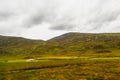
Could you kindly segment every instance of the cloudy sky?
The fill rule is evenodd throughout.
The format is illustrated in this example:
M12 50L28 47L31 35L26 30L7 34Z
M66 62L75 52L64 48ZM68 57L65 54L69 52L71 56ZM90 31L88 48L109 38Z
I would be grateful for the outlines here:
M15 36L19 36L34 39L41 39L46 40L56 36L60 35L64 33L71 32L77 32L92 33L96 33L115 32L120 32L120 0L0 0L0 35Z

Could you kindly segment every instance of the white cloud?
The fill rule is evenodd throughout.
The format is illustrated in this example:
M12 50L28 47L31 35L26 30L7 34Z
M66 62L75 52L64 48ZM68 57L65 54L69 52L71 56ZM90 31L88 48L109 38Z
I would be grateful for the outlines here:
M22 32L21 35L22 37L31 38L32 36L32 39L41 39L42 37L43 40L47 40L61 34L66 33L66 31L54 31L49 29L50 26L52 26L48 23L42 23L42 24L32 27ZM43 29L43 27L44 27L44 28Z
M0 34L3 35L23 36L24 37L38 39L48 39L66 32L72 31L85 32L120 32L120 4L119 6L120 0L0 0Z

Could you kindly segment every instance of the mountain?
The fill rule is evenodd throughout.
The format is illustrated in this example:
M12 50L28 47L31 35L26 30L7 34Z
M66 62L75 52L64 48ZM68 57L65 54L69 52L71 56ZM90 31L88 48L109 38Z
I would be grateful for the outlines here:
M95 46L95 45L99 45L100 46L101 44L101 48L103 46L104 47L115 48L119 48L120 46L120 34L118 33L107 33L103 34L105 33L99 34L85 33L66 33L68 34L64 34L60 36L53 38L49 40L48 39L48 43L52 43L53 42L54 43L55 42L59 44L60 45L64 45L68 46L66 45L76 46L91 47L91 48Z
M48 54L57 55L81 55L83 53L90 53L88 52L95 53L109 53L113 51L114 50L119 50L120 48L120 33L104 33L100 34L86 33L68 33L61 35L57 37L51 39L46 42L46 44L42 47L44 48L40 47L39 47L35 50L39 53L41 53L40 51L42 50L43 51L47 54L50 55Z
M51 39L47 41L37 40L32 40L26 39L19 37L12 37L0 36L0 57L10 56L17 57L28 58L38 56L52 56L59 55L57 56L70 55L75 55L80 56L78 55L93 53L97 54L102 53L111 53L116 50L119 50L120 48L120 33L104 33L100 34L86 33L67 33L62 35Z
M27 39L20 37L16 37L4 36L0 36L0 47L5 47L12 46L10 47L15 46L20 46L20 47L25 45L29 45L40 42L43 42L43 40L33 40Z
M27 39L20 37L16 37L4 36L0 36L0 57L3 56L17 56L15 57L22 55L27 55L31 53L39 44L44 43L44 41L42 40L33 40Z
M72 33L67 33L57 37L53 38L47 41L79 41L77 42L81 41L85 42L83 41L94 41L92 40L97 41L103 41L107 40L105 41L109 40L107 41L112 40L119 40L120 38L120 33L103 33L99 34L95 33L97 34L93 33L74 33L70 32Z

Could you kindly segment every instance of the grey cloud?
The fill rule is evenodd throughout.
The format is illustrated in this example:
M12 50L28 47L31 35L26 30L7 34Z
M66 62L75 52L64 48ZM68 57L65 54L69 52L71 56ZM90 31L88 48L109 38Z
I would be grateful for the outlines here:
M29 27L27 28L34 26L34 25L38 25L42 23L43 22L48 22L52 23L52 27L51 27L48 29L55 30L69 30L67 31L71 30L75 30L76 27L80 27L79 24L74 23L74 20L75 22L76 18L71 18L70 15L62 15L63 18L57 20L57 17L52 15L56 15L57 14L49 12L43 11L38 11L37 14L34 14L30 15L29 19L28 17L28 21L26 27ZM120 11L113 11L109 12L107 14L107 12L100 14L96 14L95 17L92 17L93 19L88 20L86 24L84 24L84 26L91 25L92 28L89 30L96 30L100 29L103 25L107 23L107 24L111 23L111 22L116 20L119 16L120 15ZM80 20L79 18L78 20Z
M15 34L19 34L23 31L29 30L39 26L42 29L56 31L70 31L89 32L98 32L96 31L104 32L106 29L108 32L112 30L116 31L120 30L119 28L120 24L119 22L120 20L120 4L119 6L120 0L56 0L13 0L3 0L5 1L0 1L0 35L1 33L5 34L9 34L8 35L13 33L15 36ZM47 25L47 28L45 24L42 23L46 23L50 25Z
M74 22L75 18L71 17L67 16L69 15L63 15L65 16L61 16L63 17L59 19L56 18L55 22L53 19L53 22L51 23L53 23L51 27L48 29L55 30L67 30L65 31L75 30L76 26L76 24Z
M88 7L90 7L91 7L90 9L88 8L88 11L87 8L84 9L86 6L84 6L85 4L83 6L81 5L76 7L75 5L73 5L77 8L75 9L77 10L75 14L78 13L80 13L80 14L76 15L73 15L73 14L75 10L73 8L72 12L72 13L67 12L67 18L68 20L71 16L74 17L72 20L64 22L64 18L60 20L59 20L55 23L54 24L50 29L57 30L72 30L74 31L75 29L79 29L79 31L83 31L81 30L84 29L84 31L88 32L88 31L92 32L91 31L95 32L93 31L100 31L98 30L105 27L109 28L110 27L109 25L113 22L117 20L117 19L120 15L120 9L119 11L120 6L116 6L119 4L116 4L120 1L117 0L116 2L112 0L105 0L107 1L101 0L97 0L98 2L94 5L96 6L92 6L92 8L88 3ZM88 14L85 17L80 15L81 13L83 13L84 14ZM80 8L80 6L84 7L83 8L83 9L83 10L78 9ZM66 15L62 15L65 17L66 17ZM84 11L87 11L87 12L84 13ZM77 22L77 23L75 22L76 20ZM72 7L70 7L71 8L72 10ZM85 0L87 1L89 0ZM92 17L91 15L92 13Z
M60 25L55 25L49 29L56 30L69 30L67 31L71 30L74 30L75 26L76 25L64 24L58 24Z
M54 19L56 19L55 15L56 15L53 10L53 13L52 11L42 10L41 9L39 10L34 13L30 14L28 18L26 20L24 24L24 26L30 28L28 27L32 27L36 25L42 24L44 22L49 22L50 23L54 21Z
M54 22L53 21L53 25L48 29L55 30L64 30L69 31L70 30L74 30L76 26L73 22L75 20L73 18L69 18L65 17L61 19Z
M36 25L41 24L45 19L44 15L33 15L31 16L30 16L24 26L24 27L28 27L28 28L33 26Z
M96 16L97 17L93 20L88 21L87 25L90 25L94 27L90 30L96 30L101 28L101 26L102 28L104 24L108 24L109 27L109 23L113 22L113 21L117 20L117 19L120 15L120 11L116 11L118 12L112 12L108 13L110 12L100 15ZM106 25L106 27L107 27L107 26Z
M0 12L0 21L2 21L10 18L15 14L8 12Z

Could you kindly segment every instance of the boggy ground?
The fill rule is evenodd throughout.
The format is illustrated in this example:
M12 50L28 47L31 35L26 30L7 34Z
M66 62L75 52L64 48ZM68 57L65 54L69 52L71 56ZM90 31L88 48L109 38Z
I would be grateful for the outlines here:
M76 56L72 57L68 56L70 57L45 57L28 60L29 59L13 60L1 60L0 63L0 80L120 80L120 57L74 57Z

